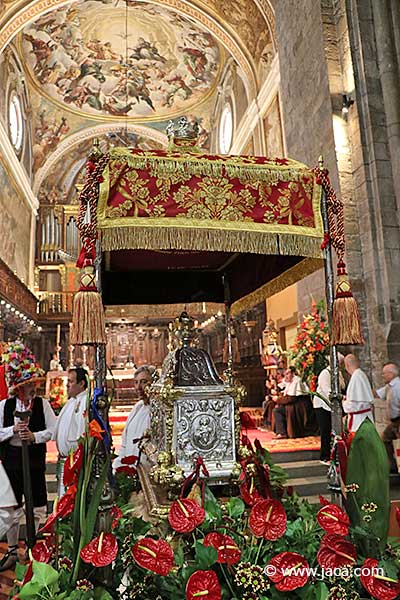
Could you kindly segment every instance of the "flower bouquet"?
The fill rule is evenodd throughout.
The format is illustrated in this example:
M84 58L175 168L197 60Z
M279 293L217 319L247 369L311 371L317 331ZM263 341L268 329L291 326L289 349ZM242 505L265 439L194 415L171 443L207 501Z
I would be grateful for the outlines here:
M56 415L58 415L63 407L67 401L67 393L63 379L60 377L55 377L51 382L49 392L49 401Z
M329 336L328 323L323 313L324 309L324 304L322 300L318 303L313 302L311 313L304 316L303 320L299 326L295 341L288 351L288 357L289 361L296 369L303 381L307 383L311 392L316 391L318 375L328 364L327 358L329 354Z

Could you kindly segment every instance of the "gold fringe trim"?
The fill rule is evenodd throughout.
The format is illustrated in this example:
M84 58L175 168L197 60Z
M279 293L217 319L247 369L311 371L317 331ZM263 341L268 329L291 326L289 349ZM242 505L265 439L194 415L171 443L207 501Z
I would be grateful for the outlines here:
M320 237L315 237L285 234L280 235L271 232L237 231L233 230L182 228L167 227L163 229L146 227L117 227L100 231L102 251L110 251L128 249L159 250L188 250L199 251L244 252L258 254L275 254L305 256L320 258L322 254Z
M321 188L315 181L315 176L311 169L296 161L290 161L290 165L275 165L246 162L242 157L233 157L211 160L203 156L184 154L180 157L174 156L161 156L132 153L128 150L118 148L110 150L110 160L121 158L132 168L142 170L148 170L153 174L159 177L171 177L181 173L197 177L210 176L214 178L220 178L226 175L230 178L237 178L257 183L261 181L265 183L275 184L281 181L299 181L306 175L312 178L316 187Z
M246 311L263 302L268 298L299 281L308 275L324 267L324 260L316 258L307 258L256 290L232 304L232 314L236 315L243 311Z

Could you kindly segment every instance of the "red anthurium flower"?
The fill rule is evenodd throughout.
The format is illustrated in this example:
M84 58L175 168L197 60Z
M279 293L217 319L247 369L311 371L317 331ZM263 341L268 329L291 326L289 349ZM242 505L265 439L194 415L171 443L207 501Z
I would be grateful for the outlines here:
M165 576L169 574L173 567L174 561L174 555L171 547L164 539L142 538L132 547L132 556L139 566L154 572L159 575Z
M240 485L240 491L243 501L249 506L253 506L259 501L263 499L263 498L258 491L254 483L254 479L253 478L250 484L246 481Z
M119 520L123 515L122 511L121 510L118 506L114 505L111 509L110 513L113 518L112 524L112 528L115 528L117 525L119 521Z
M211 532L205 536L203 543L204 546L210 546L216 549L218 553L217 563L226 563L229 565L233 565L240 561L241 556L241 552L236 543L230 536L215 532Z
M89 423L89 436L98 439L102 440L102 434L105 433L98 422L94 419Z
M215 572L211 570L207 571L198 570L191 575L188 580L186 586L186 600L196 600L203 597L209 600L221 600L221 590L218 578Z
M53 553L53 547L51 543L47 540L36 542L32 549L32 556L36 561L44 563L48 563Z
M285 511L283 505L278 500L270 499L262 500L253 506L250 514L249 523L250 528L254 535L259 537L263 537L267 540L274 541L283 536L286 530L286 524L287 520Z
M334 533L343 536L348 535L350 521L347 513L338 506L334 504L327 504L320 509L317 515L317 520L320 526L328 533Z
M400 581L376 574L374 572L378 567L378 560L370 558L367 558L364 562L361 572L360 579L363 586L374 599L381 600L394 600L400 596Z
M134 467L127 465L122 465L116 469L116 473L123 473L127 475L132 477L136 475L137 471Z
M121 459L121 463L125 465L131 465L136 464L138 460L138 456L132 455L128 456L126 456Z
M118 544L116 539L113 534L101 532L102 533L81 549L80 555L83 561L97 567L104 567L112 563L116 558L118 550Z
M322 538L320 547L317 556L318 563L324 568L336 568L353 565L357 559L357 551L354 545L340 536L335 534L327 534Z
M83 450L83 445L79 444L75 450L76 451L71 451L69 455L66 459L64 464L63 481L65 488L73 484L77 483L79 474L82 464L84 451Z
M202 523L205 517L205 511L195 500L187 498L181 498L171 503L171 505L168 516L169 523L174 530L180 533L187 533L193 531L196 527Z
M396 507L396 518L399 528L400 526L400 508L398 507Z
M274 583L277 590L280 591L291 591L304 586L307 582L309 576L308 572L309 566L305 558L297 553L291 552L282 552L271 559L266 568L266 572L270 580Z
M53 512L50 514L45 523L39 530L38 533L52 533L54 529L54 525L57 520L67 517L68 515L72 513L74 506L75 498L77 490L76 485L72 485L67 491L61 498L60 500L56 499L53 508Z

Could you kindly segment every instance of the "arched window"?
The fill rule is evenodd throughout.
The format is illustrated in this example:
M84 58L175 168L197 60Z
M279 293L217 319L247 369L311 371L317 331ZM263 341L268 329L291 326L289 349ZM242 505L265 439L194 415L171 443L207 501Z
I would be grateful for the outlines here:
M21 102L19 97L15 91L13 91L10 96L8 113L9 129L10 138L11 142L15 149L18 154L22 147L24 128L23 118L22 115Z
M233 136L233 118L232 109L230 103L226 103L224 107L221 115L219 127L219 149L222 154L228 154L230 150L232 144Z

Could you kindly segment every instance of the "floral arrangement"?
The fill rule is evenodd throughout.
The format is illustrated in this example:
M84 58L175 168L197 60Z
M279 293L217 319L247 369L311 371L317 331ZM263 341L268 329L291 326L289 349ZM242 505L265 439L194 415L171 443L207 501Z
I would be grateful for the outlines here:
M327 320L324 315L324 303L322 301L318 303L313 302L311 313L304 316L303 320L299 326L295 341L288 351L289 362L294 366L301 377L308 385L311 391L316 391L318 375L328 364L327 358L329 354L329 332Z
M55 377L51 382L49 392L49 401L56 415L58 415L63 407L67 401L67 392L62 377Z
M3 350L2 359L6 369L6 378L8 387L11 389L23 384L33 380L39 380L43 378L44 372L36 361L35 357L29 348L20 340L17 340L6 344Z
M96 421L91 421L81 444L66 462L64 480L67 490L40 531L45 538L35 544L26 572L17 574L24 582L15 592L14 599L40 598L44 600L110 600L114 598L148 600L194 600L205 597L209 600L283 600L289 598L329 600L371 598L378 600L395 600L400 595L400 540L378 538L375 526L380 527L382 513L375 501L363 502L359 507L359 520L356 524L345 510L321 497L319 508L301 500L290 487L285 488L286 474L280 467L273 464L269 453L256 441L254 447L243 435L237 477L237 494L219 501L206 484L207 471L202 459L198 459L193 473L185 480L179 495L171 504L167 520L154 521L136 517L132 505L113 506L108 523L103 514L95 527L102 489L107 480L108 458L99 473L94 488L90 486L90 475L97 447L104 433ZM358 460L357 452L368 443L374 453L380 436L371 437L368 424L361 427L360 444L357 450L357 433L353 441L355 448L354 458ZM118 475L134 480L137 457L127 457ZM360 485L347 484L347 496L365 500L365 494L358 497ZM382 480L375 479L376 487L382 487ZM353 469L350 449L349 468ZM400 523L400 509L396 515Z

